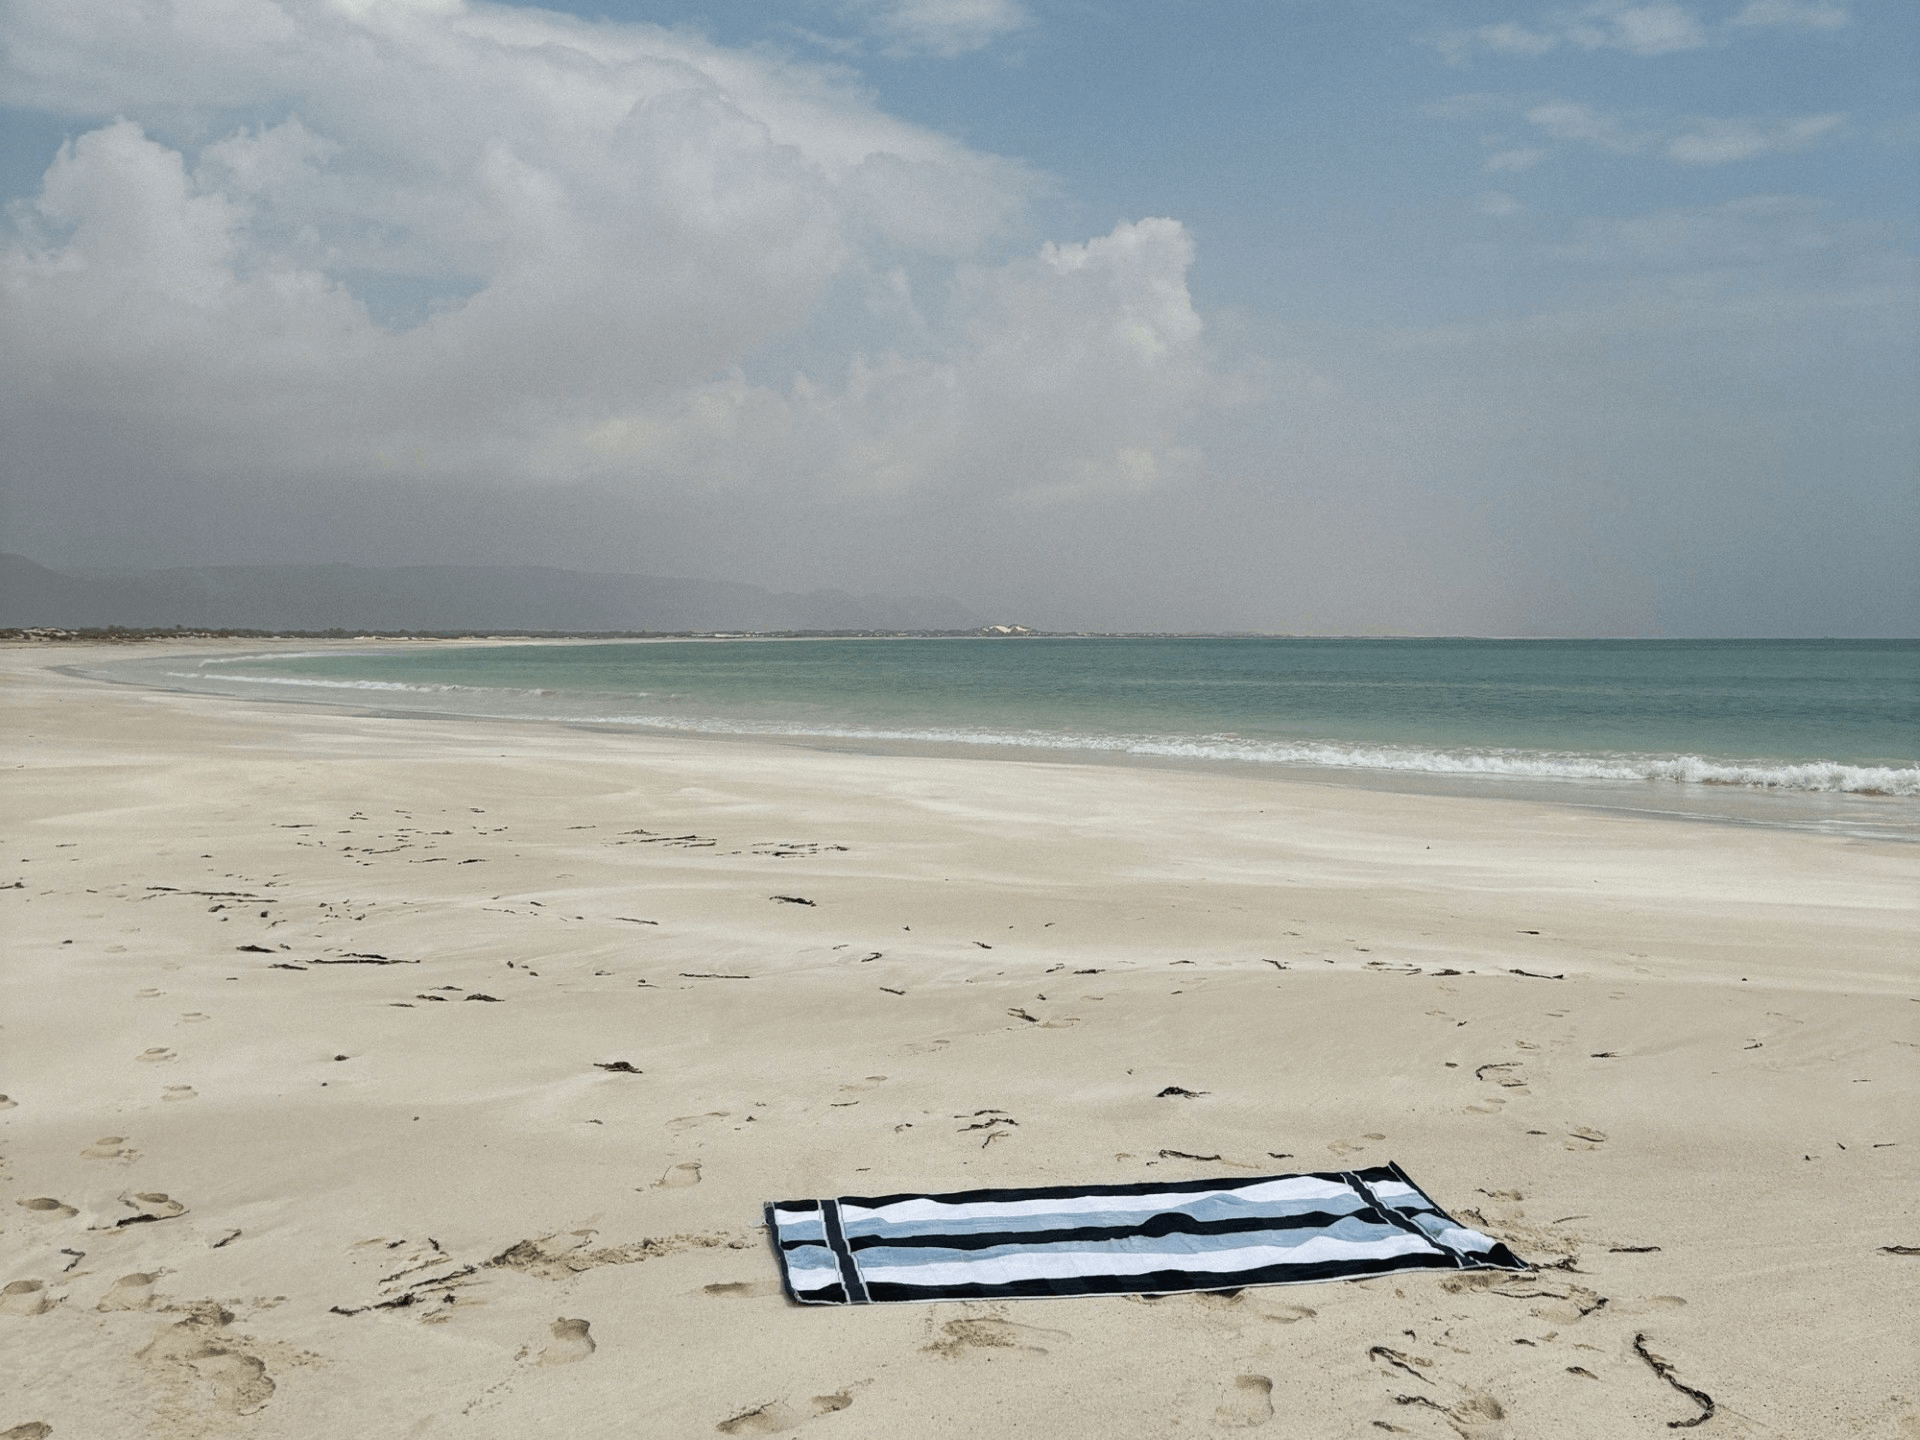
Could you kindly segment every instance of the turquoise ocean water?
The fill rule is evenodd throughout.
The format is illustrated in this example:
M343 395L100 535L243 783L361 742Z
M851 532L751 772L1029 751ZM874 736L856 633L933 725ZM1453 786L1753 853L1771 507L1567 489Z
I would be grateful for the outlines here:
M738 639L521 645L429 645L214 657L157 656L88 669L115 678L257 698L352 704L361 708L553 721L618 729L773 737L819 746L1233 768L1400 789L1468 791L1894 838L1920 839L1920 641L1539 641L1207 638Z

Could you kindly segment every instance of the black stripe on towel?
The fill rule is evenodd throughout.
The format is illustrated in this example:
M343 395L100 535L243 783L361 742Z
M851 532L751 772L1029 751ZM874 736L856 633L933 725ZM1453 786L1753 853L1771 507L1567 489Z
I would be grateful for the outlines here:
M821 1201L821 1213L827 1244L836 1258L847 1298L850 1303L863 1304L868 1302L869 1297L851 1253L841 1222L839 1201L830 1199Z

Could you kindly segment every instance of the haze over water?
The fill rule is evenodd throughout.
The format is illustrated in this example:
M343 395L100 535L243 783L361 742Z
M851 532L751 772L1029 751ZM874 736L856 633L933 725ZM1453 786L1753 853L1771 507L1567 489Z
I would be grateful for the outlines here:
M979 753L1292 768L1392 788L1457 788L1877 834L1920 832L1920 643L1895 641L1512 641L1452 639L1052 638L1042 639L752 640L423 647L192 659L174 655L103 667L117 677L266 698L377 705L386 709Z

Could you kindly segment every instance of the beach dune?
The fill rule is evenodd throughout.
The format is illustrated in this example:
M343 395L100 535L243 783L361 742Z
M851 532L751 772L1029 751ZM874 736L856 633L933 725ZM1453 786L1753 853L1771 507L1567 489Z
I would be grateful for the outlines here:
M1703 1435L1920 1435L1911 1298L1919 1269L1920 850L1912 846L1485 798L1406 795L1271 775L895 755L373 714L115 686L59 672L83 652L44 644L0 651L6 719L0 975L0 1436L971 1436L1635 1436L1695 1422ZM1388 1160L1539 1269L1147 1298L802 1309L782 1297L760 1205L788 1198L1336 1170Z

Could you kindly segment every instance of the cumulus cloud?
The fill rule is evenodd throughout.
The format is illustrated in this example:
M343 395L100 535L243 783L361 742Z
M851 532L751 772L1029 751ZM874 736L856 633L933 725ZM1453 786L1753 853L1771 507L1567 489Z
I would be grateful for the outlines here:
M1021 167L885 115L830 71L669 31L447 0L202 0L162 10L133 0L19 0L3 77L10 102L85 117L121 115L64 145L0 249L0 386L12 391L16 454L55 458L76 413L175 473L311 481L385 474L541 484L585 479L677 496L749 489L787 496L971 494L1010 505L1154 487L1193 464L1179 437L1217 383L1184 282L1193 246L1178 221L1148 218L1090 240L1007 253L1037 179ZM1013 8L930 3L889 7L967 33ZM770 345L812 332L844 339L778 373L761 360Z
M1202 399L1211 377L1184 277L1193 249L1183 226L1171 219L1147 219L1082 244L1047 244L1038 254L1000 266L964 269L954 281L962 340L935 357L896 352L856 356L840 377L799 376L784 390L750 384L738 373L608 417L592 429L560 437L567 450L551 460L567 474L663 464L714 488L754 488L770 473L803 480L821 493L891 500L909 496L1045 506L1067 500L1150 490L1187 472L1196 457L1178 442L1179 420Z

